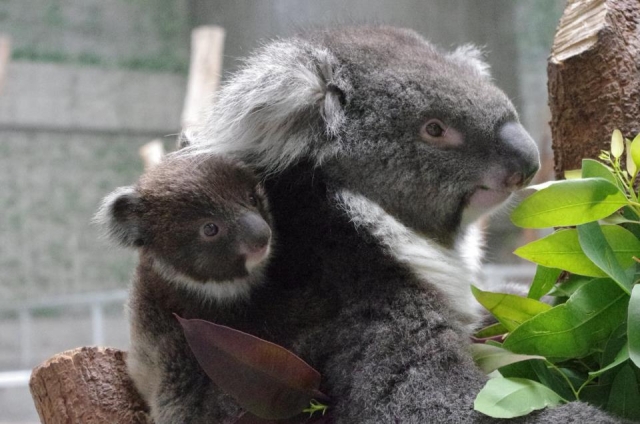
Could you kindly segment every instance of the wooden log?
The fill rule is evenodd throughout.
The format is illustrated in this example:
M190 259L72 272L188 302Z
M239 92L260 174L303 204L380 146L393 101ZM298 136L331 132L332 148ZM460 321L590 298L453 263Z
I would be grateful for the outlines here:
M182 129L188 128L201 122L203 112L210 103L213 95L219 86L222 68L225 33L224 29L216 26L203 26L192 30L191 54L188 84L182 116Z
M617 128L630 137L640 132L640 39L638 27L640 20L640 3L636 0L569 0L558 27L548 65L548 81L549 103L552 115L551 124L556 176L561 179L565 170L580 168L582 157L596 158L601 150L608 149L612 131Z
M11 55L11 43L9 37L7 36L0 35L0 93L1 93L5 81L7 70Z
M136 424L151 423L144 401L140 398L126 372L125 357L126 353L117 349L97 347L82 347L55 355L33 370L30 382L30 388L41 422L45 424L114 424Z

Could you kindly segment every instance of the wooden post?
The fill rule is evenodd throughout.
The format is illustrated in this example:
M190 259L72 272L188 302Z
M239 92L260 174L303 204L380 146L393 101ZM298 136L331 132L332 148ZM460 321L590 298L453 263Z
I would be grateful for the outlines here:
M163 157L165 153L164 146L161 140L156 139L149 142L142 146L139 150L139 154L143 161L145 170L147 170L161 162Z
M0 35L0 94L2 91L3 86L6 76L7 70L11 55L11 43L9 37Z
M203 26L192 30L191 57L188 84L182 117L182 129L201 123L201 117L206 108L210 103L213 95L219 86L222 69L222 64L225 34L224 29L216 26Z
M556 177L562 179L564 171L579 168L583 157L597 158L601 150L608 149L612 131L618 127L626 136L635 136L640 130L640 38L639 34L640 14L640 3L636 0L569 0L558 27L548 65L548 78L549 102L552 115L551 125Z
M124 360L126 353L116 349L83 347L55 355L33 370L30 385L31 393L42 423L47 424L69 423L106 424L148 424L152 422L147 413L147 409L128 376ZM192 52L188 86L182 118L183 128L198 124L201 120L202 111L210 104L211 97L219 86L225 30L217 27L199 27L192 32ZM162 140L153 140L140 148L139 153L147 169L160 162L165 153ZM2 54L3 45L0 38L0 78L3 70Z
M147 412L147 408L135 389L126 371L125 353L119 350L110 348L82 347L55 355L41 365L35 368L30 379L30 388L34 402L42 423L49 424L65 423L70 424L148 424L152 422Z

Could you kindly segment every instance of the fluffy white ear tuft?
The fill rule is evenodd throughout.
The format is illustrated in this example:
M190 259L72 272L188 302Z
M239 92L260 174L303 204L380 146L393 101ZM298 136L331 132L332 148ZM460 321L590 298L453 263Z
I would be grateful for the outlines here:
M144 244L140 216L140 206L141 202L140 195L133 186L125 186L115 190L104 198L98 210L94 216L93 222L101 228L105 236L112 241L126 247L139 247Z
M218 92L213 108L202 126L188 131L186 137L191 141L191 145L181 150L181 154L229 154L264 169L266 173L280 171L303 157L309 157L318 161L335 151L339 144L336 140L345 117L342 106L345 91L336 80L337 59L328 51L314 47L301 39L294 42L274 43L265 47L256 55L249 59L244 69L239 72Z
M490 69L490 65L484 60L484 54L482 50L476 46L471 44L466 44L459 47L448 55L450 59L464 65L471 67L478 75L489 78L491 77L489 69Z

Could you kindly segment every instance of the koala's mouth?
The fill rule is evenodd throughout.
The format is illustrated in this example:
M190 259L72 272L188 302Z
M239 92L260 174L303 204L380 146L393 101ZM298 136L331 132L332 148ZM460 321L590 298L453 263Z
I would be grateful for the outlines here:
M495 188L485 185L477 185L468 198L468 206L480 209L489 209L499 205L507 200L513 192L513 190L509 190L505 188Z
M245 266L248 272L250 273L265 262L266 258L268 258L271 250L269 243L265 247L249 252L245 255Z

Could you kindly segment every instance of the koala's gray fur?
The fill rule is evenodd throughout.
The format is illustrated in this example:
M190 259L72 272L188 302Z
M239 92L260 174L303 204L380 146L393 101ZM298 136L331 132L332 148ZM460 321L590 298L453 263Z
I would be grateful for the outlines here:
M479 318L468 291L480 268L479 236L473 219L501 204L512 191L525 185L538 167L538 154L507 97L488 79L488 68L474 48L467 46L448 54L439 50L412 31L383 27L335 29L275 42L258 51L222 89L206 123L186 134L192 144L183 151L187 157L223 153L239 158L260 169L270 203L279 248L270 260L263 283L252 288L249 301L197 310L209 318L278 343L294 351L323 374L321 390L333 398L330 411L336 423L479 423L495 421L474 411L472 402L486 380L467 352L469 330ZM218 422L238 411L177 352L167 380L162 382L159 422ZM572 403L514 420L518 422L545 423L584 422L613 423L619 421L584 403ZM435 120L445 126L428 127Z

